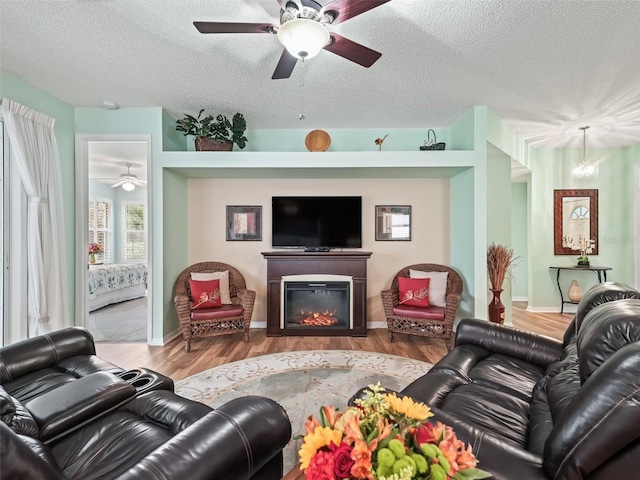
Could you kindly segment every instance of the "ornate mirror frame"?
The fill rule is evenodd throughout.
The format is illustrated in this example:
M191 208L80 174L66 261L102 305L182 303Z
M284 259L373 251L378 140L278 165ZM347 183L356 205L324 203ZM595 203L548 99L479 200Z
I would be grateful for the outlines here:
M598 189L585 189L583 190L554 190L554 255L579 255L579 252L563 246L563 236L565 233L563 229L563 205L567 197L589 197L589 237L595 240L595 246L591 255L597 255L599 246L598 229Z

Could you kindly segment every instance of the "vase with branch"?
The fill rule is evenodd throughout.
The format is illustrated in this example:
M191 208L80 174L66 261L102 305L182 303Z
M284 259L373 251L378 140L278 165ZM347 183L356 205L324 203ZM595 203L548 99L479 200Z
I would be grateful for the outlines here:
M487 254L487 269L493 298L489 306L489 321L496 323L504 324L505 311L505 307L500 298L505 278L511 278L511 270L518 258L515 254L514 250L503 245L493 243L488 247Z

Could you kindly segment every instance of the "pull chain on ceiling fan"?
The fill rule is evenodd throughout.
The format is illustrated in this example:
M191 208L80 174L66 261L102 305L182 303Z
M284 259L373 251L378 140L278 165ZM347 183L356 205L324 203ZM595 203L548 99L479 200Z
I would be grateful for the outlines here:
M298 59L306 59L314 56L323 49L368 68L380 58L382 54L328 30L326 26L338 24L386 3L391 0L335 0L323 7L314 0L277 0L281 7L280 14L280 26L266 23L238 23L197 21L193 24L202 34L239 33L266 33L277 34L278 39L284 48L271 79L282 79L290 77Z

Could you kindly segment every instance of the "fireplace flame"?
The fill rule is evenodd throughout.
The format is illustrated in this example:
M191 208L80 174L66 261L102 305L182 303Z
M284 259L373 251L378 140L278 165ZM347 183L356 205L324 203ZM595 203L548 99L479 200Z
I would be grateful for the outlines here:
M330 312L332 311L326 310L319 312L307 311L301 310L300 314L296 322L301 325L312 326L329 326L334 325L338 323L338 319L335 315L336 311Z

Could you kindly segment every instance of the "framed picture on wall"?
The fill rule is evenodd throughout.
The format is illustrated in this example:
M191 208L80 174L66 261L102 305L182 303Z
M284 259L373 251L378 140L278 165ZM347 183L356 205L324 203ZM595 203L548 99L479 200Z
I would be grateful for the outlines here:
M403 205L379 205L375 207L375 241L411 241L411 206Z
M226 206L226 241L259 241L262 239L261 206Z

